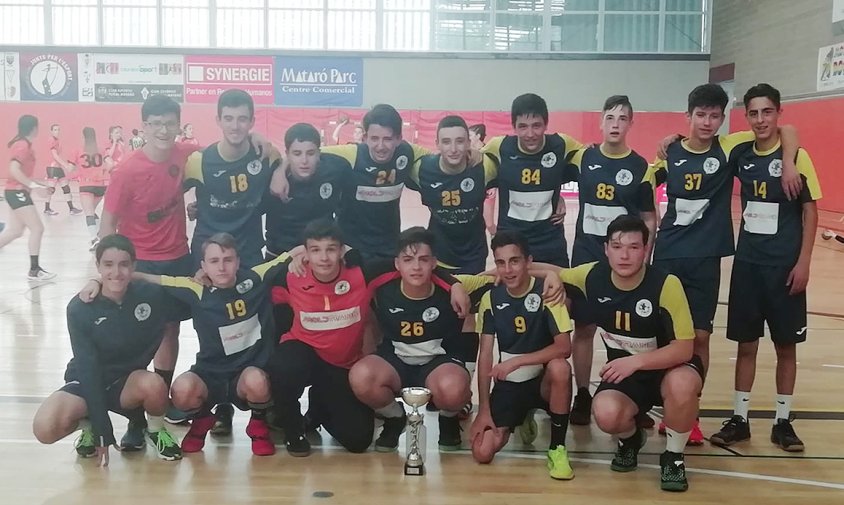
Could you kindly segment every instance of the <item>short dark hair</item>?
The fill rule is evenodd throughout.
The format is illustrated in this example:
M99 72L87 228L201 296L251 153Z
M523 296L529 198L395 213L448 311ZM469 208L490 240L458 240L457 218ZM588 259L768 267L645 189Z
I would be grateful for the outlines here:
M401 137L402 131L402 119L399 113L393 106L386 104L377 104L364 115L362 123L364 132L368 132L370 125L377 125L391 129L394 135Z
M518 116L528 116L533 115L541 117L547 126L549 119L548 107L545 100L538 95L532 93L528 93L519 96L514 99L511 106L511 124L515 127Z
M217 245L222 249L229 249L234 250L237 255L238 253L236 240L230 233L221 232L213 235L203 242L201 249L203 259L204 259L206 251L211 245Z
M723 88L719 85L710 83L697 86L692 90L688 96L688 113L692 113L695 108L702 107L720 107L723 114L728 103L729 99Z
M124 251L128 253L132 262L136 262L136 251L134 245L126 236L119 234L113 234L103 237L99 242L95 250L95 258L97 263L99 263L105 251L109 249L116 249L120 251Z
M437 128L437 138L439 138L439 131L444 128L456 127L460 127L467 131L466 132L468 137L469 129L466 122L462 117L455 115L449 115L442 118L439 122Z
M53 128L60 127L60 124L56 123L52 123L54 124L51 124L50 129L52 130Z
M524 256L526 258L530 256L530 249L528 241L520 232L510 230L497 232L491 241L491 248L493 252L498 249L508 245L514 245L518 247Z
M250 118L254 117L254 102L252 97L246 92L240 89L228 89L219 96L217 103L217 116L222 118L222 111L224 107L233 107L247 106Z
M606 112L611 110L619 106L626 107L629 112L629 116L632 120L633 114L633 108L628 96L626 95L613 95L606 99L601 112Z
M487 133L485 124L479 123L469 126L469 130L477 134L482 142L485 140Z
M331 219L318 219L307 224L302 234L302 241L304 245L309 240L315 240L330 239L335 240L342 244L344 243L342 232L339 226Z
M607 243L613 235L619 232L624 233L634 233L638 232L642 234L643 243L647 244L650 236L650 232L646 224L640 217L631 215L623 215L614 219L609 225L607 229L606 239Z
M292 126L286 131L284 139L285 148L289 149L293 142L297 141L304 142L312 142L319 148L321 145L321 140L320 135L316 128L312 125L307 123L297 123Z
M397 253L400 253L411 247L423 244L433 248L435 239L434 234L426 228L419 226L415 226L402 231L399 236Z
M23 115L19 117L17 124L17 134L7 143L7 147L11 147L16 142L24 139L34 131L38 126L38 118L32 115Z
M173 98L163 95L151 95L144 102L141 109L142 121L146 122L150 116L163 116L170 113L175 114L176 118L180 120L181 107Z
M139 133L138 129L132 129L132 134L135 136L139 135Z
M744 105L747 107L752 99L757 98L767 98L772 101L778 110L781 108L781 95L779 90L767 83L760 83L748 89L743 98Z

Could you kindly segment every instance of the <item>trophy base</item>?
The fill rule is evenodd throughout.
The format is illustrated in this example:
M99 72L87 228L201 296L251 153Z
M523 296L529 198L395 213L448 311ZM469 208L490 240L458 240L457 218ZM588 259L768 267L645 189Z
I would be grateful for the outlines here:
M404 474L410 476L421 476L425 474L424 465L416 466L412 466L406 463L404 469Z

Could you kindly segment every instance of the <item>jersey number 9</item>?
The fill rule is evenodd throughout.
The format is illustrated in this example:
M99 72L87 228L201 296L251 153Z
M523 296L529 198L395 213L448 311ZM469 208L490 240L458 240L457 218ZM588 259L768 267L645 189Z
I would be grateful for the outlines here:
M516 316L514 320L514 321L516 332L521 334L525 333L527 328L526 325L526 321L524 317L522 316Z
M239 299L231 303L227 303L226 306L228 314L229 319L233 320L237 317L242 317L246 315L246 305L244 301Z
M400 331L400 335L404 337L420 337L424 335L424 327L422 322L415 322L401 321L400 325L401 327Z

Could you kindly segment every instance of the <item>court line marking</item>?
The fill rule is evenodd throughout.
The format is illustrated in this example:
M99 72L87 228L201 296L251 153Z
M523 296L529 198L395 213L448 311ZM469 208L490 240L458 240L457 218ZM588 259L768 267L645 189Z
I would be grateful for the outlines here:
M844 365L828 364L822 364L822 367L835 368L837 368L844 369Z

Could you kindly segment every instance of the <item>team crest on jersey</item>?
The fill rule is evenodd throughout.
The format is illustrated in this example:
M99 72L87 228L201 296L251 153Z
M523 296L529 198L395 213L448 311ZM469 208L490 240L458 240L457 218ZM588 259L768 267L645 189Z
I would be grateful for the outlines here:
M333 187L331 183L326 182L321 185L319 189L319 193L321 198L325 200L331 197L333 193Z
M461 190L465 192L470 192L474 189L475 185L475 183L473 179L467 177L461 181L460 186Z
M398 170L402 170L406 168L408 164L408 158L406 155L402 155L397 158L395 163L396 167Z
M262 170L262 162L256 159L249 162L247 166L247 170L249 174L254 175L258 175Z
M556 165L557 162L557 158L554 152L549 152L542 156L541 161L541 165L546 168L550 168Z
M176 178L179 174L179 167L175 165L171 165L168 169L168 174L172 177Z
M142 303L137 305L134 311L134 315L137 321L141 322L146 320L150 317L151 313L151 306L147 303Z
M335 289L334 290L336 295L342 295L349 292L350 288L350 284L347 280L342 280L335 285Z
M778 159L773 159L770 163L768 167L769 174L773 177L781 177L782 173L782 160Z
M616 175L616 183L622 186L627 186L633 182L633 175L631 171L627 169L621 169Z
M704 172L709 175L716 173L720 167L720 161L716 158L712 157L708 157L704 162L703 167Z
M434 321L440 316L440 311L435 307L429 307L422 313L422 318L424 322L429 323Z
M640 299L636 304L635 312L641 317L649 317L653 311L653 307L651 301L646 299Z
M541 305L541 297L535 293L531 293L525 298L524 305L526 309L530 312L537 312Z
M254 287L254 283L251 279L247 279L242 282L236 285L236 291L240 294L244 294L249 291Z

